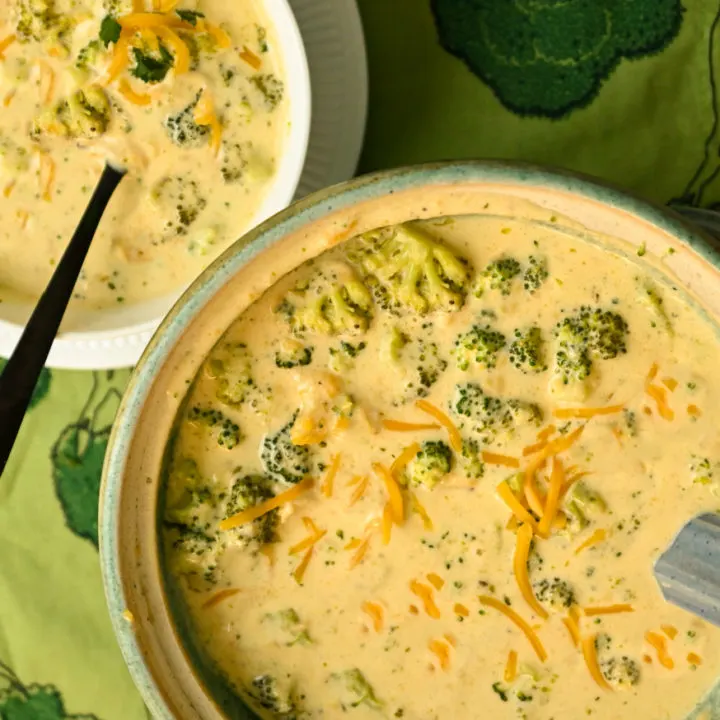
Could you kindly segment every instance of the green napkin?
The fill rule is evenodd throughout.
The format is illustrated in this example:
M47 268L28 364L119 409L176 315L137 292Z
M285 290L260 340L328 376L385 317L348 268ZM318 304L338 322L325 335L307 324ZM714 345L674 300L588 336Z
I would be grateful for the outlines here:
M371 83L369 123L362 171L430 160L476 157L517 158L579 170L611 180L660 201L709 206L720 198L720 130L715 69L720 68L720 10L716 1L688 0L684 6L675 0L575 0L568 2L513 0L360 0L368 45ZM97 500L102 461L110 424L130 372L46 372L7 469L0 481L0 680L0 720L58 720L65 718L108 720L146 720L146 711L128 676L115 643L105 609L97 557Z

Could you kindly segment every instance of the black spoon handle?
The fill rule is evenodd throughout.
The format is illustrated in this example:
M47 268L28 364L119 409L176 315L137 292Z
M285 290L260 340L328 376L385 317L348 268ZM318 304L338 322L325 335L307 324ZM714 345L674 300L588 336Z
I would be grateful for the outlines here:
M38 302L13 353L0 377L0 476L2 475L39 377L51 348L100 220L113 193L125 173L106 164L98 184L70 242L65 251L50 281Z

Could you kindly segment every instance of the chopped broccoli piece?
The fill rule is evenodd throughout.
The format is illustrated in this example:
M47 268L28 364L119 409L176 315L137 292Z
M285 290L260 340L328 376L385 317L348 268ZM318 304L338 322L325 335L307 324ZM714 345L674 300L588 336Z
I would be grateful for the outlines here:
M635 412L634 412L626 408L623 411L623 417L626 433L631 437L636 437L638 432L637 423L637 418Z
M266 614L262 620L270 623L279 631L282 643L287 646L302 645L311 645L312 641L308 632L295 609L291 608L287 608L273 613Z
M599 494L587 487L585 483L577 481L568 495L565 504L565 510L569 517L570 522L568 528L571 534L575 534L588 526L591 520L598 515L606 513L608 509L604 500Z
M690 474L693 484L710 485L714 482L715 474L715 467L707 457L701 457L693 454L691 455L690 470Z
M327 335L344 334L357 334L365 332L372 317L372 298L367 288L355 275L349 267L343 264L331 266L326 272L319 272L307 282L299 284L287 295L275 311L283 314L295 332L300 333L312 331Z
M232 344L227 343L207 362L206 371L209 377L216 380L216 398L226 405L236 407L248 400L253 392L257 390L252 374L252 360L247 346L243 343Z
M526 373L538 373L547 370L547 365L544 360L544 343L541 329L535 325L525 330L516 329L514 334L515 338L509 348L509 355L512 365Z
M210 429L215 437L218 445L229 450L237 446L243 437L238 424L224 415L222 411L211 407L194 406L190 408L187 416L189 422Z
M39 140L46 135L52 135L70 138L81 138L92 139L98 137L106 132L110 123L111 108L106 94L98 85L90 85L73 93L67 98L46 109L34 120L31 130L31 137L35 140Z
M523 425L527 424L539 426L543 419L543 413L540 407L536 404L513 398L511 398L505 401L505 412L503 418L503 422L505 426L511 423L515 425Z
M420 450L408 466L406 473L408 481L413 485L432 489L450 472L452 463L452 452L449 446L443 441L426 441L422 445Z
M250 82L257 90L262 95L266 109L272 112L282 100L284 95L284 83L272 74L267 73L265 74L256 74L250 77Z
M187 106L176 113L166 117L163 124L172 142L181 147L190 148L200 147L208 143L210 132L209 125L198 125L195 120L195 109L202 93L198 93L194 100Z
M373 289L379 304L386 309L396 312L406 309L422 314L437 311L457 311L463 306L467 292L470 270L468 263L439 240L413 224L408 223L365 234L349 244L348 253L351 260L359 266Z
M313 352L313 347L309 346L304 346L297 341L288 339L282 343L281 347L275 354L275 363L278 368L288 369L300 366L307 366L312 362Z
M103 0L103 7L106 12L114 16L120 16L132 13L133 11L133 0Z
M664 300L658 288L649 278L639 280L639 297L641 301L649 310L653 318L651 323L653 327L659 326L670 335L674 335L674 329L671 321L664 306Z
M554 327L554 335L556 342L555 364L554 373L561 384L566 385L585 380L591 373L594 359L611 359L627 352L627 343L628 326L623 317L615 312L584 306L570 316L565 318Z
M510 295L513 287L513 283L515 279L522 271L521 264L514 258L505 256L489 263L486 267L480 274L475 289L475 293L476 297L481 297L487 290L498 290L504 296Z
M235 479L228 498L225 513L226 518L259 504L273 497L272 482L267 478L261 475L246 475ZM279 518L277 509L274 509L249 523L243 524L234 530L244 540L248 541L253 540L261 544L272 543L275 539Z
M132 54L136 64L131 68L130 73L135 77L147 84L156 84L162 82L165 78L168 72L174 66L174 58L164 45L160 44L158 48L157 52L145 52L137 48L132 48Z
M334 677L342 681L347 695L340 701L344 709L347 706L354 708L363 705L374 709L378 709L382 708L383 704L377 697L373 688L359 669L355 668L346 671L339 675Z
M529 265L526 269L523 276L523 284L526 291L533 294L542 286L549 276L547 265L547 261L543 258L535 256L529 256Z
M291 431L298 414L296 413L289 422L273 434L267 434L262 441L260 455L265 471L271 475L285 482L294 484L300 482L310 471L310 450L305 446L292 444Z
M462 334L455 340L453 352L459 369L466 370L473 364L483 366L489 370L496 367L498 354L506 346L506 340L503 334L486 326L474 325L470 330Z
M466 477L470 479L479 479L483 477L485 467L481 459L479 443L474 439L463 439L462 448L460 459L460 463Z
M151 191L151 199L164 218L164 236L165 240L171 239L178 236L186 235L190 226L195 222L207 205L207 201L200 191L198 183L194 180L186 176L180 175L176 176L166 176L160 179L153 187Z
M17 144L13 140L1 133L0 134L0 163L3 170L12 175L27 171L29 169L31 156L27 149Z
M340 373L345 372L352 368L355 358L365 349L366 345L364 341L354 344L345 341L341 341L339 347L329 349L330 357L329 367L335 372Z
M556 610L561 610L570 608L577 603L576 599L575 592L571 585L565 581L555 577L550 580L545 578L533 585L535 595L540 602L548 604Z
M17 0L12 6L16 28L16 35L19 42L26 43L32 40L39 42L56 41L72 27L70 19L57 12L55 5L55 0Z
M221 173L224 181L228 184L236 183L243 180L248 164L248 158L254 144L250 141L240 142L235 142L228 140L223 140L221 148Z
M80 70L86 70L97 61L102 51L102 46L99 40L96 39L89 42L78 52L75 62L75 67Z
M620 657L612 657L602 661L600 664L602 674L609 684L616 688L623 689L637 685L639 683L641 674L639 665L634 661L626 656Z
M285 684L269 674L263 674L253 678L248 693L261 707L272 713L274 718L281 720L296 720L297 706L293 685L289 682Z

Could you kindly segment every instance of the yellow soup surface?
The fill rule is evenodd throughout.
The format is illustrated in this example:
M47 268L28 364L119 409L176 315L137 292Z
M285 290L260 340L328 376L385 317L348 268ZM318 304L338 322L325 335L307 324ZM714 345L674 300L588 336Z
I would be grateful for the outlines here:
M287 134L287 106L279 49L260 3L215 0L9 0L0 4L0 202L0 298L35 298L42 292L90 198L106 159L129 169L104 215L75 292L74 303L92 308L132 303L173 292L196 276L223 249L246 230L267 192Z
M636 718L682 720L711 688L720 669L720 630L663 601L652 572L653 562L683 524L699 512L717 509L720 471L718 344L714 328L667 279L636 259L547 224L468 214L383 228L339 244L282 279L243 313L211 354L192 386L171 453L164 513L164 537L171 573L180 585L200 643L234 686L271 718L454 718L557 720Z

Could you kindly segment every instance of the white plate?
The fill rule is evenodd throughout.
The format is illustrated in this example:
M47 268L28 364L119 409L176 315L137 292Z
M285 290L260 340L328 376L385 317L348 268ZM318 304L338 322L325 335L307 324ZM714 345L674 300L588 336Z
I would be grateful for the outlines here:
M367 63L361 19L354 0L289 0L302 36L309 65L312 93L312 119L306 160L298 186L296 198L350 178L354 175L362 146L366 121L368 88ZM136 363L159 323L152 321L125 333L121 328L128 323L133 308L129 307L114 312L118 317L105 318L116 330L93 333L92 339L85 333L60 333L54 343L47 362L50 367L74 369L106 369L132 366ZM0 321L0 355L8 356L19 338L21 328ZM155 301L161 314L169 306L166 297Z

